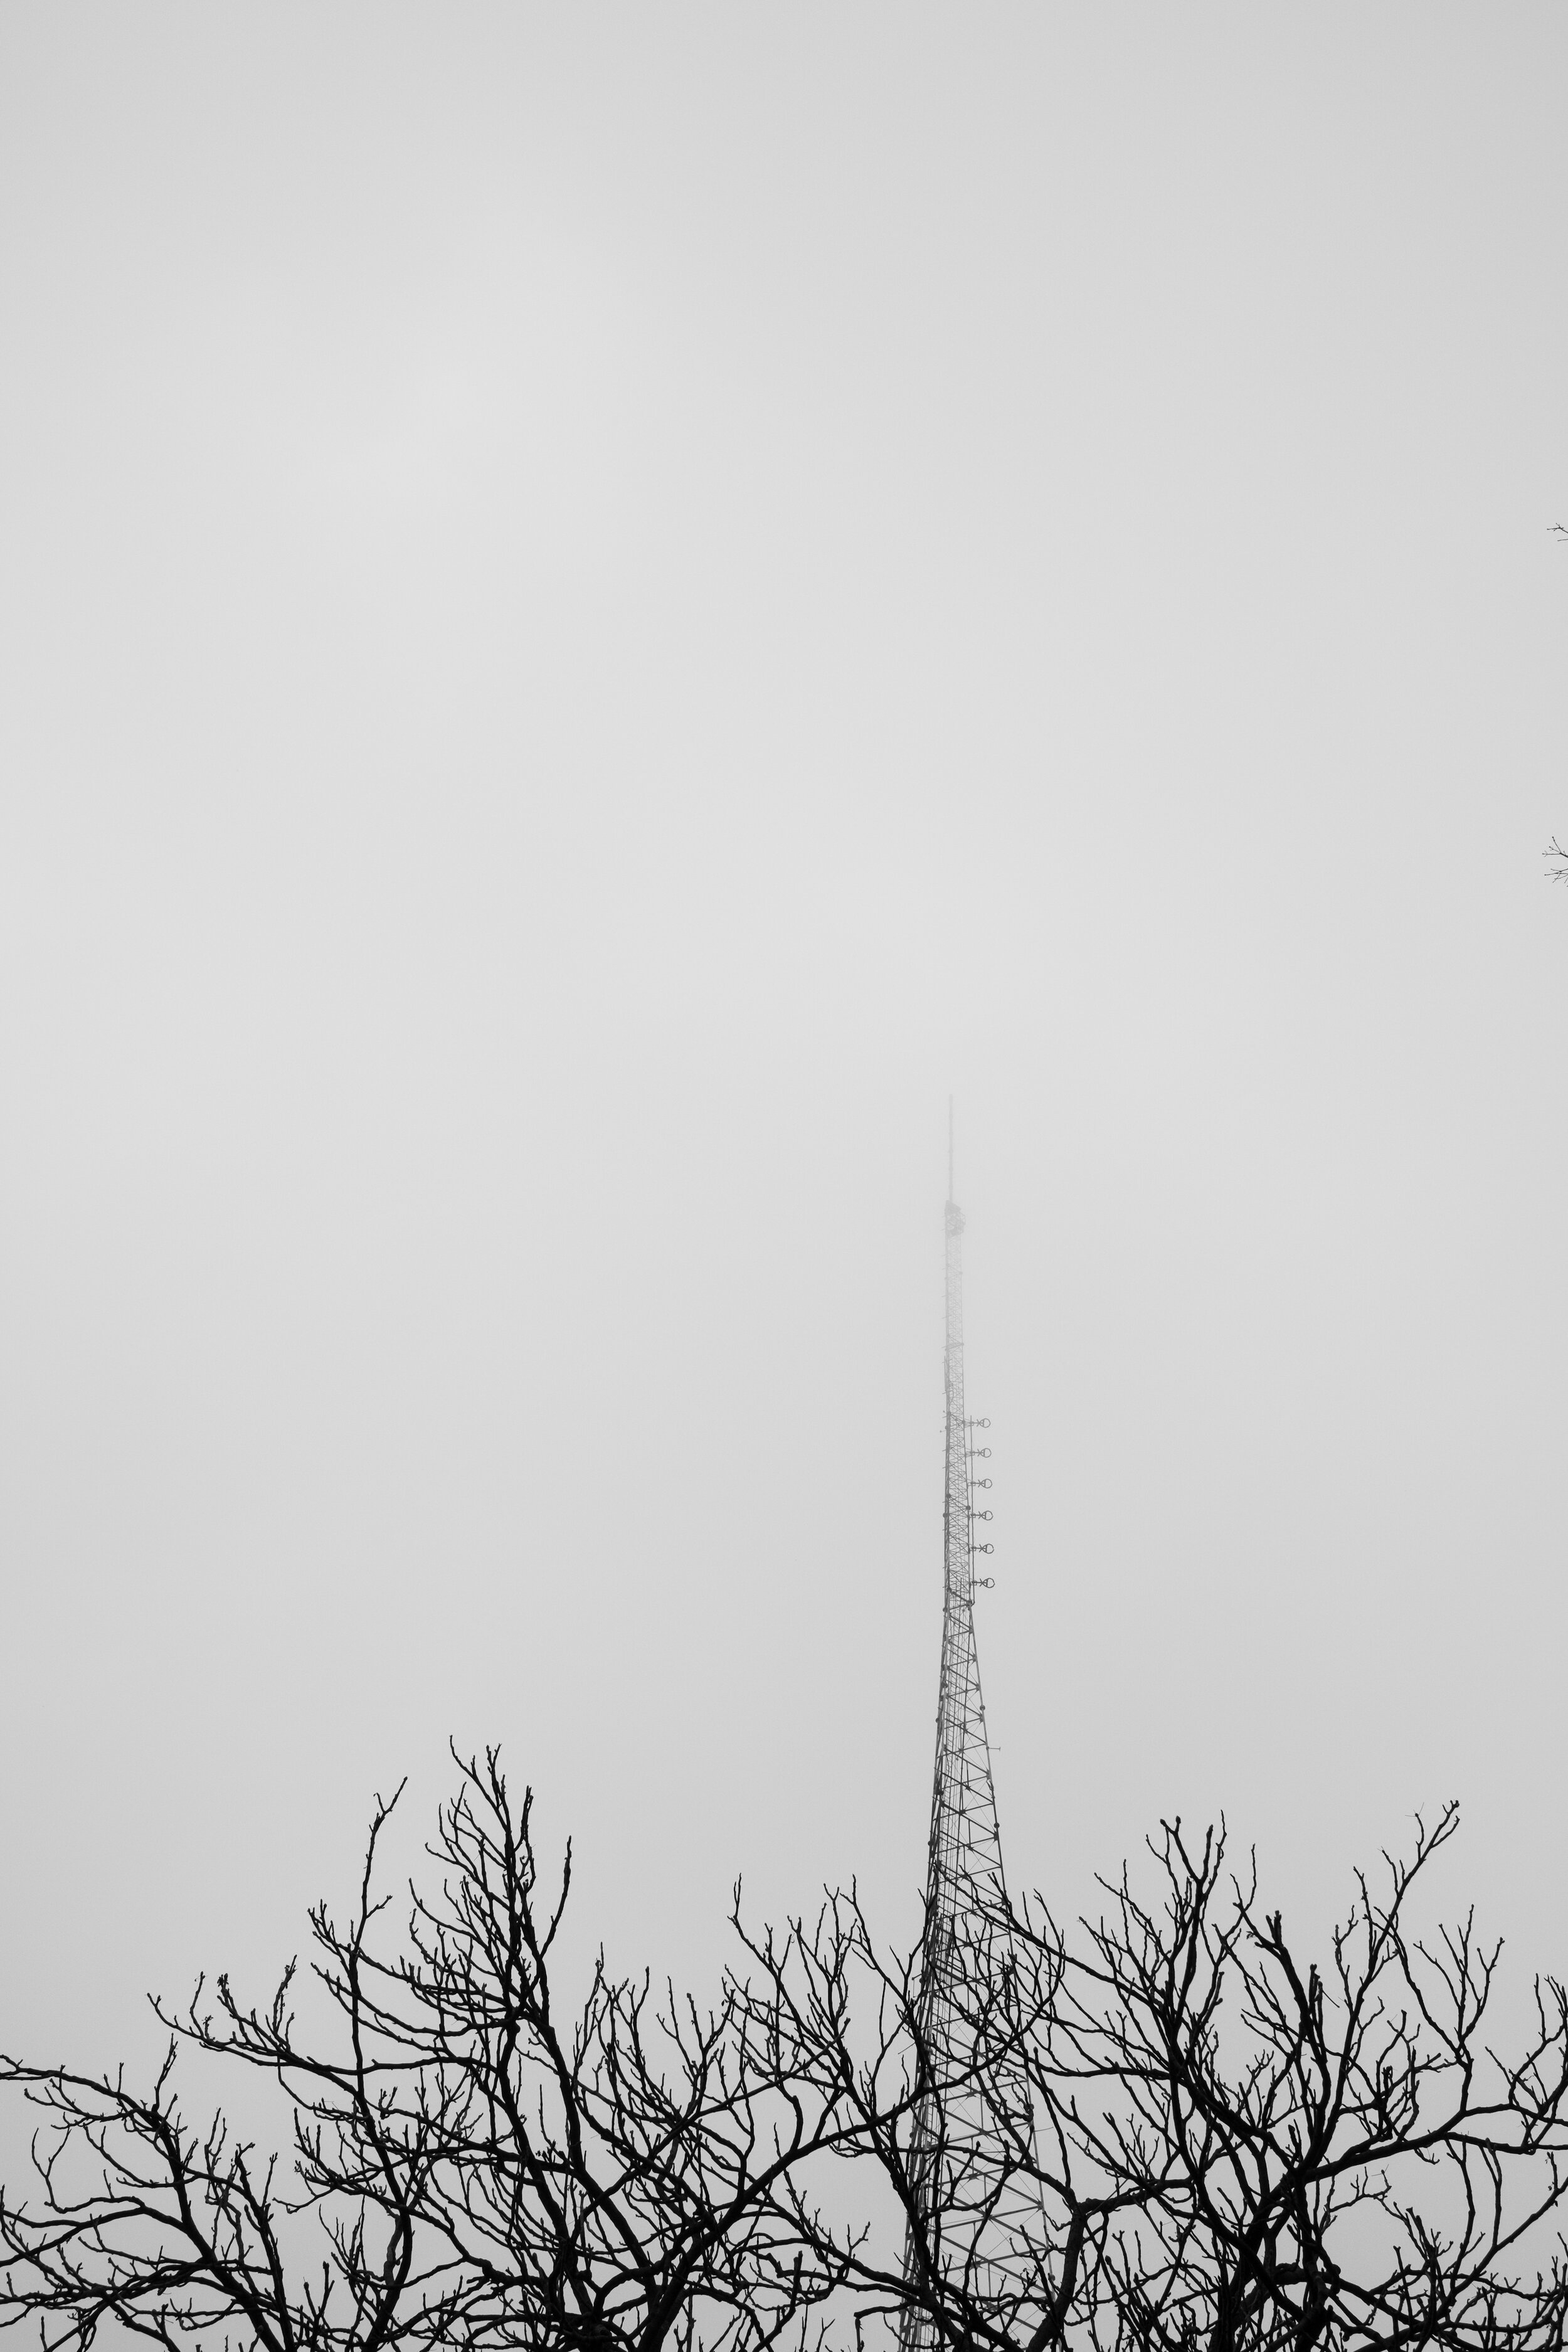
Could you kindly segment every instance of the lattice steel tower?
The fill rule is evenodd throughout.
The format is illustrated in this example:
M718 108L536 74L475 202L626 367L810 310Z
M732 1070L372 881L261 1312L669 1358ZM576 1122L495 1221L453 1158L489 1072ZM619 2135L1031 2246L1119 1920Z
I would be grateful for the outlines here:
M991 1485L973 1465L989 1454L974 1438L987 1424L966 1416L962 1263L963 1213L953 1200L952 1118L950 1105L949 1195L945 1210L946 1261L944 1596L942 1659L919 2008L921 2038L938 2074L915 2111L911 2153L916 2220L909 2229L905 2272L916 2272L918 2231L944 2271L963 2270L972 2284L1005 2286L1007 2230L1013 2200L998 2177L992 2114L963 2077L967 2053L965 1988L998 1958L998 1918L1005 1914L1005 1886L974 1626L976 1522L991 1516L974 1506L974 1492ZM939 2336L928 2316L906 2306L900 2326L900 2352L930 2352Z

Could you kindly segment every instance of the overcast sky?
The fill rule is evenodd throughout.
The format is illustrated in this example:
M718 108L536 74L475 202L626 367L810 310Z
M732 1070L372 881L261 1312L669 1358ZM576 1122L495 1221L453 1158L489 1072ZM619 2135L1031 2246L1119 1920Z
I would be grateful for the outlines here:
M1446 1883L1563 1969L1568 909L1539 856L1568 804L1568 14L1554 6L489 5L6 4L0 13L0 1529L5 1591L5 2011L0 2043L108 2055L143 1991L217 1962L259 1979L297 1946L306 1901L349 1888L372 1792L409 1771L421 1822L443 1791L442 1743L500 1739L552 1835L576 1834L586 1927L622 1957L707 1965L735 1873L776 1907L857 1870L886 1922L911 1933L924 1856L940 1616L942 1208L949 1091L969 1225L970 1398L993 1422L996 1556L979 1629L1010 1871L1070 1909L1163 1811L1228 1812L1281 1890L1312 1905L1450 1792L1470 1822Z

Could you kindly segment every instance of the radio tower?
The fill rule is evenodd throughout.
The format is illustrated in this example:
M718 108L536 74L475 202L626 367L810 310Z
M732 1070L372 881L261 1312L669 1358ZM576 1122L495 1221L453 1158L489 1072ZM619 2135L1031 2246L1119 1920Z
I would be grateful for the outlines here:
M973 1490L991 1485L972 1465L990 1453L974 1436L990 1424L966 1417L962 1270L963 1213L953 1199L952 1118L950 1101L946 1259L944 1590L942 1661L918 2019L931 2076L914 2114L910 2153L914 2210L906 2242L905 2272L913 2280L925 2260L979 2292L1008 2290L1007 2224L1027 2215L1011 2187L996 2140L996 2119L973 2084L966 1989L1000 1957L997 1936L1005 1937L1005 1893L998 1822L974 1630L975 1557L976 1519L989 1520L990 1511L973 1507ZM906 2305L900 2324L900 2352L932 2352L940 2336L930 2315Z

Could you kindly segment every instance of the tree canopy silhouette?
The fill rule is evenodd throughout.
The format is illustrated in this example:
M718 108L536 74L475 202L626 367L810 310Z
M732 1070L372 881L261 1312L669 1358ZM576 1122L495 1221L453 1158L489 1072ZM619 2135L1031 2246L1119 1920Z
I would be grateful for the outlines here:
M710 2007L593 1964L571 2002L555 1981L571 1864L542 1886L527 1793L514 1804L494 1753L462 1763L430 1849L438 1883L395 1916L377 1878L389 1804L377 1804L357 1899L345 1926L315 1910L310 1979L325 2021L307 2032L292 1968L268 2004L248 2007L224 1977L163 2019L169 2045L149 2085L9 2058L0 2076L38 2109L31 2188L0 2202L0 2319L37 2323L45 2346L88 2345L104 2325L152 2337L169 2350L244 2344L272 2352L376 2352L403 2344L546 2352L735 2352L897 2329L905 2345L1016 2352L1561 2352L1568 2325L1568 2259L1560 2225L1568 2163L1568 1999L1554 1978L1538 1980L1512 2055L1496 2050L1497 1955L1472 1923L1417 1933L1415 1901L1458 1824L1452 1807L1418 1829L1412 1852L1355 1879L1350 1912L1315 1963L1259 1899L1253 1865L1229 1873L1223 1832L1193 1839L1174 1822L1152 1843L1148 1887L1128 1871L1105 1883L1101 1916L1068 1932L1037 1898L974 1923L959 2033L932 2049L922 2029L919 1954L882 1950L852 1889L776 1932L736 1921L735 1958ZM183 2102L184 2054L244 2070L283 2103L278 2151ZM963 2191L945 2210L923 2195L916 2116L934 2095Z

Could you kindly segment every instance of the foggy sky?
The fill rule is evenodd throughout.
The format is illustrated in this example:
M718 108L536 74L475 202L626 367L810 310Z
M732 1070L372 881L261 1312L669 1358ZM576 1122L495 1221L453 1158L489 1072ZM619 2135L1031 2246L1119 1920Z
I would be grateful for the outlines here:
M1568 817L1568 21L1558 7L897 6L48 5L0 13L0 1549L6 1591L5 2044L97 2058L133 2033L141 1993L216 1963L265 1980L319 1893L347 1894L372 1794L408 1771L419 1824L443 1792L443 1743L496 1740L578 1853L584 1916L624 1958L707 1967L736 1872L773 1908L857 1870L881 1918L912 1934L924 1855L940 1610L942 1206L950 1090L968 1230L969 1396L992 1420L995 1560L979 1630L1009 1872L1072 1910L1162 1812L1227 1813L1304 1904L1452 1792L1469 1824L1444 1885L1563 1968L1568 895L1545 887L1539 851Z

